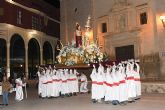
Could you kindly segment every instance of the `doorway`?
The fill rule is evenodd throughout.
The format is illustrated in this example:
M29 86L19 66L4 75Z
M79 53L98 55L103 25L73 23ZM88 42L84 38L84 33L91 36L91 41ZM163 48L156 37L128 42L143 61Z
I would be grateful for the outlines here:
M115 50L116 56L116 60L121 61L121 60L134 59L134 45L126 45L128 46L116 47Z

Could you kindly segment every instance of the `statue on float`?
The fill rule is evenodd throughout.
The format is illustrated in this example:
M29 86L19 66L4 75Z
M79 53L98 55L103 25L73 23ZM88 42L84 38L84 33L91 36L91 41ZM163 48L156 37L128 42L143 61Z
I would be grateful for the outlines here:
M82 33L81 28L78 22L76 22L76 34L75 38L76 42L76 47L82 46Z
M79 24L79 23L76 22L75 39L76 40L72 40L72 44L68 43L68 45L63 47L60 51L59 55L57 57L59 65L60 64L66 65L68 66L78 64L82 64L95 63L103 61L104 53L102 53L98 45L94 42L90 42L89 39L89 35L88 35L91 29L90 23L91 17L89 16L86 23L85 28L85 32L82 34L81 28Z

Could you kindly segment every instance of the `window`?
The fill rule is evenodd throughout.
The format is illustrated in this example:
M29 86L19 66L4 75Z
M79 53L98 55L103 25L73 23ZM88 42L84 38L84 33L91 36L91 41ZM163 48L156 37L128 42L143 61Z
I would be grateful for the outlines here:
M107 31L107 23L102 23L102 33L106 33Z
M144 12L140 14L140 24L142 25L147 24L147 14L148 13Z
M32 16L32 29L41 30L41 19L38 18L34 16Z
M17 24L22 24L22 13L23 12L19 11L17 13Z

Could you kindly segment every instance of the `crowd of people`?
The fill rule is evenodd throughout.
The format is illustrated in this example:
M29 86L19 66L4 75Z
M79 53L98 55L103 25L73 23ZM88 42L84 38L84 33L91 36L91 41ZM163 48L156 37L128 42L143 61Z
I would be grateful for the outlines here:
M90 76L92 80L92 86L91 90L92 94L91 98L94 103L99 102L112 103L113 105L122 104L126 104L129 102L133 102L136 100L140 99L141 93L141 86L140 77L139 70L140 72L140 67L138 63L140 61L131 59L132 60L122 61L117 64L114 62L113 61L113 65L107 65L107 68L105 68L100 64L98 68L97 69L94 65L93 68L93 70Z
M56 67L52 67L51 66L47 67L40 67L39 71L37 73L39 78L38 91L38 95L43 98L49 98L62 96L61 97L69 96L68 97L73 95L77 95L78 92L84 93L88 92L87 85L87 77L83 74L78 73L76 69L56 69ZM79 87L79 79L81 81L80 90Z
M131 59L133 60L122 61L119 63L112 62L114 63L111 65L106 65L105 67L100 63L97 69L93 64L93 69L91 74L90 75L91 81L92 79L91 88L91 98L93 102L94 103L98 102L99 103L105 102L106 103L112 103L113 105L122 104L126 104L129 102L133 102L136 100L140 99L141 94L141 90L140 73L139 75L140 70L139 61L135 60ZM87 89L88 82L87 77L84 73L80 73L75 69L58 69L54 66L46 66L42 67L39 67L37 74L38 76L38 93L39 97L43 98L62 97L69 97L75 95L76 95L80 92L81 93L85 93L89 92L88 87ZM24 96L23 91L23 87L24 87L26 98L27 96L26 85L25 78L23 81L22 79L18 77L15 81L16 85L12 91L16 91L15 101L19 101L23 100ZM6 105L8 105L8 93L11 89L10 83L7 80L5 76L4 77L4 81L2 82L3 102Z

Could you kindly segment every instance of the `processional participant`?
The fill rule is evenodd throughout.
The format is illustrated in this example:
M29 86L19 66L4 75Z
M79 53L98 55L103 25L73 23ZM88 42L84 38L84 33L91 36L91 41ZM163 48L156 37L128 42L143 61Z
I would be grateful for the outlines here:
M88 83L87 76L85 74L81 73L80 80L81 84L80 85L80 93L87 93L88 92L88 88L87 87Z
M42 89L42 84L41 80L42 74L41 75L42 69L39 65L39 67L37 72L38 78L38 96L41 97Z
M106 86L105 87L105 101L108 105L111 101L112 103L112 97L114 92L113 91L113 82L111 74L111 68L112 67L108 66L106 71L105 82L104 82Z
M96 87L97 83L97 71L95 65L93 65L93 69L91 74L90 77L92 81L91 92L92 95L91 96L92 102L95 103L97 102L97 85Z
M78 80L78 76L77 75L79 74L76 69L74 69L73 76L74 81L73 82L73 86L74 86L73 90L73 94L76 95L78 94L79 90Z
M140 74L140 67L138 63L139 63L139 60L135 60L134 75L135 73L134 78L135 82L136 96L135 100L140 99L141 93L141 87Z
M100 64L99 68L97 73L97 69L94 67L91 75L90 76L92 80L92 89L91 87L92 94L91 99L92 97L93 102L99 102L103 96L106 103L111 103L114 105L123 104L127 104L127 102L134 102L135 100L140 98L141 94L141 88L140 75L139 70L140 72L140 67L138 63L138 61L134 61L132 58L131 60L123 61L117 64L114 61L112 66L108 66L107 69L106 73L104 73L103 68Z
M104 68L100 63L98 69L98 74L96 75L97 81L96 79L97 83L96 82L97 85L96 86L98 93L97 92L97 97L96 98L97 102L101 103L103 98L104 98L105 93L104 82Z
M58 78L56 67L54 67L52 73L53 71L52 78L52 92L51 97L59 97L59 76Z
M23 100L24 96L23 92L23 88L22 88L24 85L21 79L22 78L17 78L15 82L16 82L16 94L15 99L16 101L20 101Z

